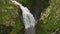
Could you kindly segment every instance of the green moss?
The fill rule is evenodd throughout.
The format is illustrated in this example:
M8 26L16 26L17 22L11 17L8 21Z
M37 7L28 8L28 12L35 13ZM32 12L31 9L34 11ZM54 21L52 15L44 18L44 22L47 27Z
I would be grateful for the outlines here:
M50 34L57 28L60 28L60 6L59 8L60 4L59 5L60 1L58 0L57 1L55 0L53 1L51 0L50 6L48 7L50 10L49 9L50 13L48 16L48 17L45 18L42 23L44 24L41 25L45 25L43 29L44 29L45 34L50 32ZM44 22L45 22L46 23L44 23ZM42 28L42 27L41 26L41 28ZM45 33L45 31L46 31L46 32Z
M14 9L18 8L14 5L13 6L13 2L12 4L9 0L0 0L0 9Z
M56 28L60 28L60 0L50 0L51 1L49 6L47 7L46 5L47 2L44 2L49 0L42 0L41 0L41 4L42 2L41 7L43 10L45 10L42 8L47 8L45 7L49 8L50 10L49 9L50 13L48 17L47 17L43 20L41 22L41 19L37 25L37 34L51 34ZM10 9L12 11L15 9L19 8L13 4L13 3L8 0L0 0L0 23L4 23L2 22L5 21L10 20L14 18L12 14L9 14L7 10L6 13L4 9L9 10L10 13ZM10 34L17 34L19 31L19 34L23 34L22 33L21 31L24 27L20 19L20 18L17 19L13 21L15 21L15 25L16 25L13 29ZM19 2L20 2L25 6L29 8L31 8L31 0L19 0ZM57 19L56 16L59 16ZM14 13L13 13L14 15L16 14ZM2 10L4 11L1 11ZM57 12L59 13L56 13ZM44 24L44 22L45 22L45 23ZM13 9L13 10L12 10L12 9Z
M22 22L21 24L20 19L16 19L16 22L15 20L16 25L13 30L10 34L17 34L18 32L21 34L22 31L21 30L23 27ZM19 31L20 31L21 32L19 32Z
M10 20L11 19L11 15L6 12L2 14L2 19L5 20Z

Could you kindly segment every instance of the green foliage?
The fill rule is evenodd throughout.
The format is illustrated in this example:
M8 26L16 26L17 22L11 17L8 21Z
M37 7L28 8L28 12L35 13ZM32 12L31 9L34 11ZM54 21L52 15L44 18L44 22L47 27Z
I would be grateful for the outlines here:
M16 7L16 6L12 4L9 0L0 0L0 9L15 9Z
M32 0L19 0L20 2L21 3L25 6L29 8L31 7L31 4Z
M12 26L8 26L8 27L4 25L0 24L0 34L9 34L12 30Z
M23 28L23 26L19 18L15 20L16 25L14 28L11 32L10 34L17 34L19 32L21 34L21 31L20 31ZM19 31L20 31L20 32Z
M41 4L41 7L44 10L43 8L46 8L45 10L45 12L47 12L47 13L45 13L45 16L43 17L44 19L41 20L40 18L40 20L36 27L37 27L37 34L51 34L56 28L60 28L60 0L50 0L51 2L50 2L50 5L48 6L48 2L47 2L48 0L41 0L41 2L42 4ZM15 14L15 12L16 10L15 9L17 9L18 7L14 5L12 2L9 1L9 0L0 0L0 24L6 21L9 21L14 18L13 16L19 16ZM13 29L10 34L17 34L19 32L19 34L22 34L21 29L23 28L22 22L21 22L20 18L15 18L14 22L15 22L15 27ZM23 5L26 6L26 7L31 8L31 4L32 4L31 2L32 2L32 0L19 0L20 3L22 3ZM49 11L50 12L49 15L49 16L47 11ZM15 10L14 12L12 11ZM12 9L14 9L12 10ZM9 10L7 11L7 10ZM10 13L10 12L12 12ZM41 23L43 23L41 24ZM47 3L47 4L46 3ZM47 7L48 6L48 7ZM46 7L47 7L47 8ZM44 14L44 13L43 13ZM48 15L48 16L47 15ZM20 16L21 17L21 16ZM47 17L46 17L47 16ZM42 18L42 17L41 17Z
M11 18L10 14L9 14L6 12L2 14L2 19L5 20L10 20Z
M51 0L49 7L47 9L45 9L45 13L43 13L43 15L42 15L43 17L40 18L44 18L42 19L42 24L40 25L40 29L42 28L42 30L39 31L38 34L40 34L40 33L43 34L45 32L45 34L51 34L55 29L59 28L60 29L60 7L59 6L60 6L60 0ZM41 33L41 31L43 30L43 33ZM40 22L41 23L41 22ZM40 33L39 33L40 32Z

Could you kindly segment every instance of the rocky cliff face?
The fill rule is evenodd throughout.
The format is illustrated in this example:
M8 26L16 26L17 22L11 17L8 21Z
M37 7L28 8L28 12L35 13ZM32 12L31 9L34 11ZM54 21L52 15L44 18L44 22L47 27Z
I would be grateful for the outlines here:
M59 8L60 4L60 0L30 0L32 1L28 0L24 1L25 0L19 0L22 4L23 2L23 6L25 3L25 7L26 6L30 9L32 14L34 15L36 19L39 19L39 22L36 27L37 27L37 34L50 34L56 30L57 28L60 29L60 6ZM21 14L17 12L18 6L12 5L14 4L9 1L8 3L8 0L0 0L0 24L2 24L6 27L13 26L12 31L9 33L14 34L20 33L21 34L22 34L21 30L22 31L24 27L23 24L22 24L20 19L18 18L22 16L19 15ZM59 32L56 33L60 34ZM17 8L17 9L16 10L16 8ZM36 18L36 16L37 16L37 17ZM1 26L1 28L2 28L2 27ZM3 29L4 29L4 28L3 27ZM0 31L1 31L1 30L0 29ZM4 31L3 30L3 32L4 32Z
M42 31L38 31L42 34L46 33L44 34L50 34L55 31L57 30L55 29L60 29L60 6L59 8L60 4L60 0L50 0L50 4L47 8L47 10L46 8L44 13L41 13L41 17L40 21L41 19L40 23L42 23L40 26L40 28L38 30L40 29L44 31L40 32ZM60 32L58 32L59 30L54 34L58 33L56 34L60 34ZM42 33L43 32L45 33Z

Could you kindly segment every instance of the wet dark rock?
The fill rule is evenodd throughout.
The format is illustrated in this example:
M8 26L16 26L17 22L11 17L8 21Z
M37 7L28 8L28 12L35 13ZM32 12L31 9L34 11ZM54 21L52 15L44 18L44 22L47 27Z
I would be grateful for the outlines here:
M12 26L8 26L8 27L4 25L0 24L0 34L9 34L12 30L13 27Z

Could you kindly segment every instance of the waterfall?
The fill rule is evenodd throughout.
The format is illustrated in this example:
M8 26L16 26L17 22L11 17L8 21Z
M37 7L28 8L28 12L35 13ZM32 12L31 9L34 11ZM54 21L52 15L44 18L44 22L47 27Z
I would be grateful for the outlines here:
M16 1L13 1L11 0L12 2L20 7L22 11L23 21L25 28L26 29L25 34L35 34L35 25L36 23L34 17L30 12L30 10L26 7L23 6L23 5Z

